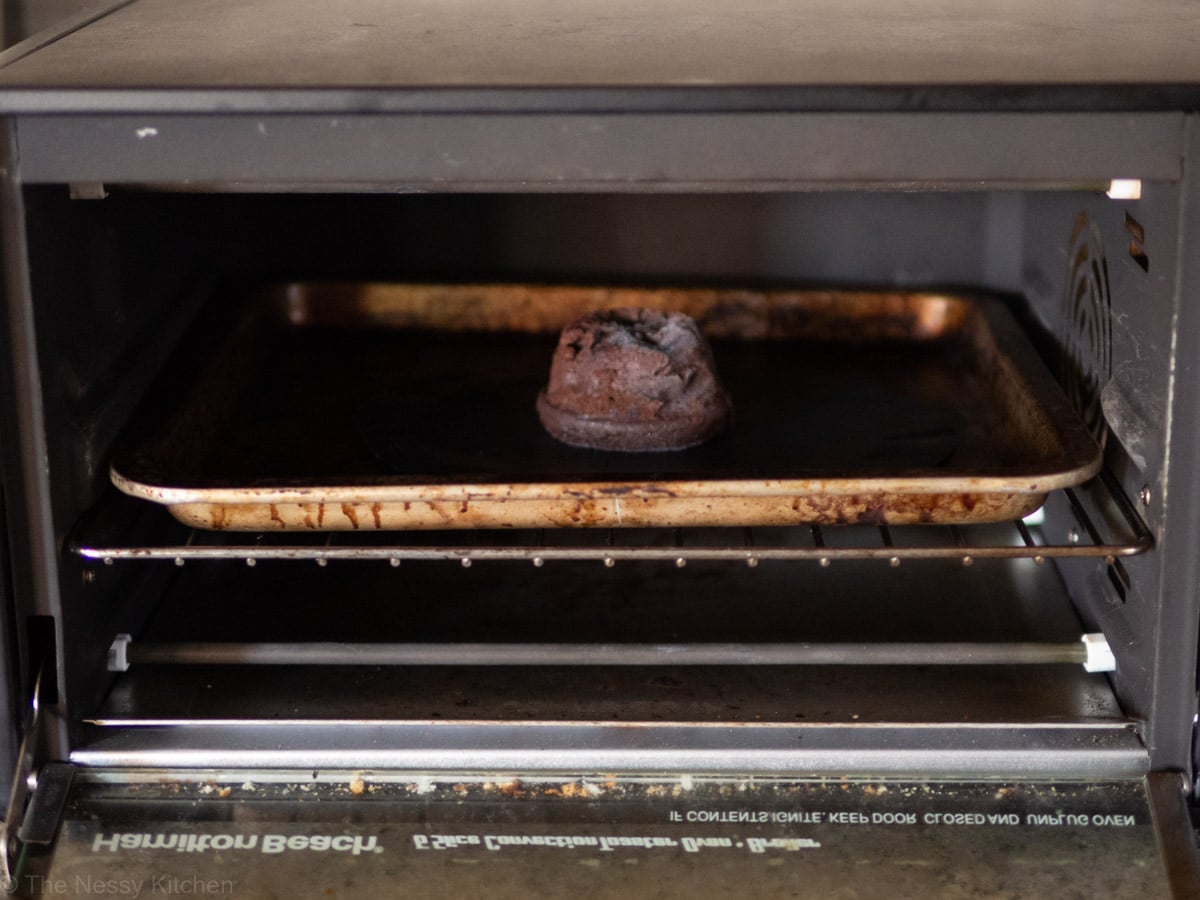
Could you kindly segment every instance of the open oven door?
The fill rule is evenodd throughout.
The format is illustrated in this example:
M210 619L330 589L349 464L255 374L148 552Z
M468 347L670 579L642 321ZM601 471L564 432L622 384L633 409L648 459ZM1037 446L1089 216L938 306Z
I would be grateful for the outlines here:
M406 772L82 770L47 766L38 792L71 787L54 844L20 844L8 884L17 895L30 897L183 894L229 897L780 897L1196 897L1195 853L1178 779L1168 773L1123 781L937 781L900 779L573 775L528 776Z

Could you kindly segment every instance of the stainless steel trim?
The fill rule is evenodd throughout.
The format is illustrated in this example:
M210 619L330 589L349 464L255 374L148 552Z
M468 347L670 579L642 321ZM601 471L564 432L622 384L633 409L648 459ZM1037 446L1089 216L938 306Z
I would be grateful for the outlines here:
M518 772L667 772L818 775L857 775L961 778L1028 778L1141 777L1148 769L1148 754L1131 728L1114 724L1067 728L1005 724L964 730L947 726L805 727L742 725L687 726L640 723L360 723L332 722L319 724L173 725L101 728L71 754L70 761L82 766L185 769L242 768L341 769Z
M91 181L114 185L289 186L360 188L376 185L397 189L486 190L746 190L876 186L910 190L967 184L978 191L1004 184L1027 190L1106 190L1114 177L1177 182L1182 176L1182 115L1175 113L858 113L588 113L416 115L319 111L310 115L273 114L265 134L256 116L153 113L143 110L136 114L27 115L19 123L24 179L28 184ZM59 105L99 105L101 98L68 89L47 94L40 113ZM30 95L0 87L0 102L8 112L27 111ZM704 135L705 154L687 152L697 135ZM398 92L384 91L370 103L394 102ZM329 91L330 107L344 106L346 100ZM155 130L151 139L137 136L147 126ZM12 85L16 67L1 79ZM953 135L954 140L933 140L931 135Z

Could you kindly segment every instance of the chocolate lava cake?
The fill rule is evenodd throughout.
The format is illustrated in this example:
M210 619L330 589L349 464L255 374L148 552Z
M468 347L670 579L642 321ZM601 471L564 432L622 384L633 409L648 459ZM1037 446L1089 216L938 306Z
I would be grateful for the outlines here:
M732 419L732 404L716 375L711 349L695 321L682 313L633 308L623 308L593 312L564 327L551 364L549 383L537 398L537 410L543 426L557 439L570 445L608 451L639 452L677 450L703 443L727 427Z

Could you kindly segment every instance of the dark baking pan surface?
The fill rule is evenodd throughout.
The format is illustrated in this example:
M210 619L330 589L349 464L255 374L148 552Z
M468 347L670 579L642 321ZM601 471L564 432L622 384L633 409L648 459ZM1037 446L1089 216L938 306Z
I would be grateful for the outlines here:
M1057 394L1044 397L1048 379L1017 330L996 303L902 294L911 328L892 307L861 299L881 295L825 294L808 309L801 302L735 303L718 291L714 303L696 299L695 292L643 292L641 305L690 306L709 334L719 374L734 401L734 423L727 432L699 447L666 453L613 453L562 445L543 430L534 409L557 339L557 322L588 297L554 304L553 288L530 289L542 307L526 315L505 313L503 323L454 315L452 302L432 314L405 312L365 291L314 289L292 288L259 294L236 314L225 308L204 324L120 446L112 466L120 482L199 493L191 501L204 501L204 491L440 486L790 482L829 479L935 479L942 488L946 479L1013 478L1012 488L1044 488L1047 474L1085 478L1097 452ZM626 300L627 291L595 300L608 305Z

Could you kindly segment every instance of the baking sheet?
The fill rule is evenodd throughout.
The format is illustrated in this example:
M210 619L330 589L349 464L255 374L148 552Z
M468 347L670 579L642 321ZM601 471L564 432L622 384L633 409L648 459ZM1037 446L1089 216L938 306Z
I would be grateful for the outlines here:
M126 493L167 504L179 519L197 527L241 530L743 525L996 521L1026 515L1053 489L1085 480L1100 467L1099 451L998 301L906 293L548 287L524 285L293 284L216 306L134 422L113 458L113 481ZM615 454L563 446L543 431L534 408L561 326L587 311L620 305L682 310L697 318L711 339L718 370L734 401L735 422L728 432L699 447L668 453Z

